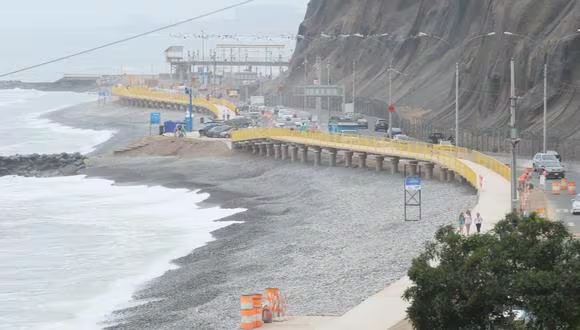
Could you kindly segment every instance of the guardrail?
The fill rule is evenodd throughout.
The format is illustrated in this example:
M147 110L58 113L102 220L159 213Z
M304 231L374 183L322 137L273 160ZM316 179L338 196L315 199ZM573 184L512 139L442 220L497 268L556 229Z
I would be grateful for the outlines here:
M368 136L357 136L341 135L318 132L303 132L281 128L255 128L235 131L232 135L233 142L252 140L269 139L288 142L308 144L322 147L351 150L355 151L373 153L381 155L405 157L436 163L448 168L465 178L473 186L478 188L478 175L457 156L458 154L469 155L473 161L493 170L501 175L499 166L491 161L484 155L462 148L456 148L452 146L442 146L425 143L389 140L383 138ZM493 160L503 166L499 161Z
M187 95L179 94L173 94L165 92L152 90L146 87L113 87L112 92L115 95L122 97L152 101L159 102L167 102L188 105L189 103L189 98ZM227 107L231 110L232 105L235 109L234 105L224 100L216 99L211 99L212 103L205 98L196 97L191 100L194 106L205 108L214 114L217 118L221 118L222 114L220 110L213 102Z

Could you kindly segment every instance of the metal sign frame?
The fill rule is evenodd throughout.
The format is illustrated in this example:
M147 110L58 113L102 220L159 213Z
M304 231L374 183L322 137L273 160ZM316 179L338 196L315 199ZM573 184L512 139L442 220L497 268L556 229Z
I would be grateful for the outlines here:
M407 178L411 178L407 174L407 168L408 164L404 164L403 190L404 188L404 221L422 221L422 190L420 184L418 189L407 189ZM419 215L418 219L410 219L408 216L408 208L418 208L419 212ZM421 181L421 167L417 165L417 176Z
M345 92L344 87L337 85L304 85L295 87L294 92L295 96L320 97L343 97Z

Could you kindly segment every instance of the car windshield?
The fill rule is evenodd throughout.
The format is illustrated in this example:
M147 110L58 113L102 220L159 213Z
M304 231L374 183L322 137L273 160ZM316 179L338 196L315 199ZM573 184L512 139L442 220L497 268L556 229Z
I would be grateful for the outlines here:
M553 155L552 155L545 154L541 156L541 159L547 161L554 160L552 161L557 161L557 158Z

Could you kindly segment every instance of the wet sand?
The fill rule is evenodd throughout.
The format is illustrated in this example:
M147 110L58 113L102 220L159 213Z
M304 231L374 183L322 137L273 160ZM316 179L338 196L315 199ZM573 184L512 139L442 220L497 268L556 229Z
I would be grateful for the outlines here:
M439 226L454 222L457 213L475 204L476 196L470 187L432 181L425 182L423 189L423 222L403 222L403 176L360 169L324 168L281 162L241 153L230 155L199 154L194 157L165 157L150 155L113 156L113 151L148 133L147 124L135 121L151 110L124 109L111 106L105 111L94 106L86 105L52 114L49 118L74 127L118 129L120 133L93 153L87 175L115 180L119 184L145 184L205 191L212 196L203 204L245 208L249 210L224 220L242 222L213 232L216 240L175 261L181 268L168 272L145 286L134 297L149 302L144 305L116 312L121 323L113 329L237 329L239 321L239 295L263 291L267 287L279 287L286 296L290 315L340 315L404 275L413 257L417 255ZM183 114L175 113L177 119Z

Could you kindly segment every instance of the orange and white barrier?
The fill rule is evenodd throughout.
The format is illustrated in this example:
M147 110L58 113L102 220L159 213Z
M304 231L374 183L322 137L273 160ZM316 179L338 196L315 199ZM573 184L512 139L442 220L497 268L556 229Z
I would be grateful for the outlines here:
M262 301L262 294L254 294L253 297L253 306L255 314L254 317L254 328L259 328L263 326L262 315L263 308Z
M568 191L569 195L576 195L576 182L568 182Z
M546 209L544 208L538 208L540 209L536 209L535 212L536 213L541 217L546 217Z
M274 321L281 321L285 319L286 313L286 306L285 301L278 288L266 288L266 296L267 304L273 315Z
M553 182L552 185L552 193L555 195L560 195L561 187L561 183L559 182Z
M241 307L240 312L241 318L240 328L244 330L249 330L254 329L255 317L255 313L253 295L244 295L240 297Z
M561 181L560 185L561 189L562 190L566 191L568 188L568 180L566 178L562 178Z

